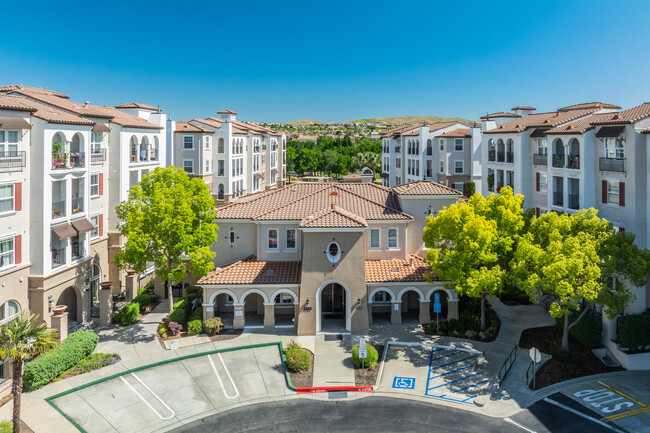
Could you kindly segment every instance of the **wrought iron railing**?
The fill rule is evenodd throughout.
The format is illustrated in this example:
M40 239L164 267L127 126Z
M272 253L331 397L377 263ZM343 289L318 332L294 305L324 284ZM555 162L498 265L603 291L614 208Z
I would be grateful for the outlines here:
M619 159L615 159L600 157L599 162L599 167L600 171L624 172L625 172L625 158Z
M519 349L518 345L515 345L508 356L503 363L499 369L497 373L498 386L500 387L506 378L509 372L516 361L518 354L518 349Z
M0 171L22 171L26 164L26 155L25 151L6 151L4 152L0 152Z
M93 150L91 153L91 164L100 163L105 161L106 159L106 149L96 149L98 150Z
M533 163L536 165L548 165L548 155L546 154L534 154L533 157Z

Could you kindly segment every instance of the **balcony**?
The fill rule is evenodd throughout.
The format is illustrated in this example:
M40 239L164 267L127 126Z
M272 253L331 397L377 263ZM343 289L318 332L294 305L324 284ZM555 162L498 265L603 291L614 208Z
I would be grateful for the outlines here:
M548 165L548 155L546 154L534 154L533 157L533 163L536 165Z
M217 175L220 176L224 176L224 171L223 169L219 169Z
M571 153L568 157L567 163L566 167L572 169L580 169L580 160L579 155L571 155Z
M93 150L91 153L91 164L96 164L104 162L106 159L106 149L96 149L98 150Z
M52 248L51 252L52 254L52 268L56 268L65 264L65 254L66 256L65 248L60 248L58 249Z
M26 164L25 151L10 151L6 152L0 152L0 171L22 171Z
M428 156L432 156L433 154L433 152L432 147L427 147L426 151L426 155Z
M553 204L554 206L563 207L563 192L554 192L553 195Z
M505 162L505 152L501 151L499 152L497 152L497 162Z
M430 169L429 168L426 172L427 179L428 178L432 178L433 176L433 171Z
M568 208L576 210L579 209L579 195L577 194L569 194L568 197Z
M556 154L552 155L552 166L555 168L561 168L565 166L565 155L563 154Z
M490 150L488 153L488 160L493 162L496 161L495 155L496 157L496 152L494 150Z
M84 198L82 197L77 197L79 198L74 198L71 200L72 210L72 214L74 214L79 213L84 211Z
M625 158L617 159L613 159L601 157L599 159L599 167L600 171L623 172L625 172Z
M52 219L55 219L61 217L66 216L66 204L65 200L61 201L53 201L52 204Z
M52 170L62 170L74 168L81 168L85 167L85 153L81 152L76 152L72 153L52 153Z
M509 163L514 163L514 153L512 152L506 152L506 162Z

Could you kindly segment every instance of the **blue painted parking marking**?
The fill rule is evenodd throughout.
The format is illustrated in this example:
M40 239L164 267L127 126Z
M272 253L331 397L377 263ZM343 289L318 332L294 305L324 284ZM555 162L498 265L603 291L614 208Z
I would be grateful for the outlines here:
M430 361L434 361L440 359L457 355L461 353L463 353L459 351L455 351L451 353L446 355L440 356L436 358L431 358ZM446 350L448 349L443 349Z
M475 354L454 360L448 359L457 355L471 355L468 352L448 348L442 350L451 350L453 353L448 353L441 356L434 357L434 353L442 349L440 348L435 348L431 350L427 380L425 391L425 396L466 404L473 404L472 400L478 396L471 394L468 397L460 392L470 389L471 390L489 381L487 380L481 380L480 373L476 372L474 364L465 366L453 367L451 371L446 371L441 373L439 369L457 364L477 358L479 355ZM459 373L464 371L465 375L457 378L448 382L444 381L445 377L454 373ZM435 386L431 386L431 380L443 378L444 383ZM453 390L451 385L458 382L459 389ZM442 360L443 364L439 365L435 365L435 361Z
M415 382L415 378L401 377L394 377L393 386L392 385L393 388L404 389L414 389Z
M473 356L468 357L452 362L448 363L438 366L434 367L430 367L430 371L433 370L450 365L451 365L467 360L472 359L477 357L479 355L475 355Z
M450 385L450 384L464 380L479 375L479 373L475 373L452 381L430 388L427 391L438 388Z
M451 393L457 393L460 391L471 388L475 387L484 383L488 382L488 380L485 380L478 382L462 388L456 390Z

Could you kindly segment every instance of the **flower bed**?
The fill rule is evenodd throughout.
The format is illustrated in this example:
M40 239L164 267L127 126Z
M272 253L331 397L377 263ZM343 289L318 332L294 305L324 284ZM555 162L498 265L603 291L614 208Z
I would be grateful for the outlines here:
M82 374L108 366L115 364L121 360L121 358L118 354L98 353L93 353L83 359L73 367L62 374L59 379L62 379Z

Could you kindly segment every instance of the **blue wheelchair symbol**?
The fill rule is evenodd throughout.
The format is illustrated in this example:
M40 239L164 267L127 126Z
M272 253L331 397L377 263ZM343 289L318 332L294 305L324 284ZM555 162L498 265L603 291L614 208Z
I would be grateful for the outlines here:
M394 377L393 386L392 385L393 388L404 389L414 389L415 382L415 378L401 377Z

